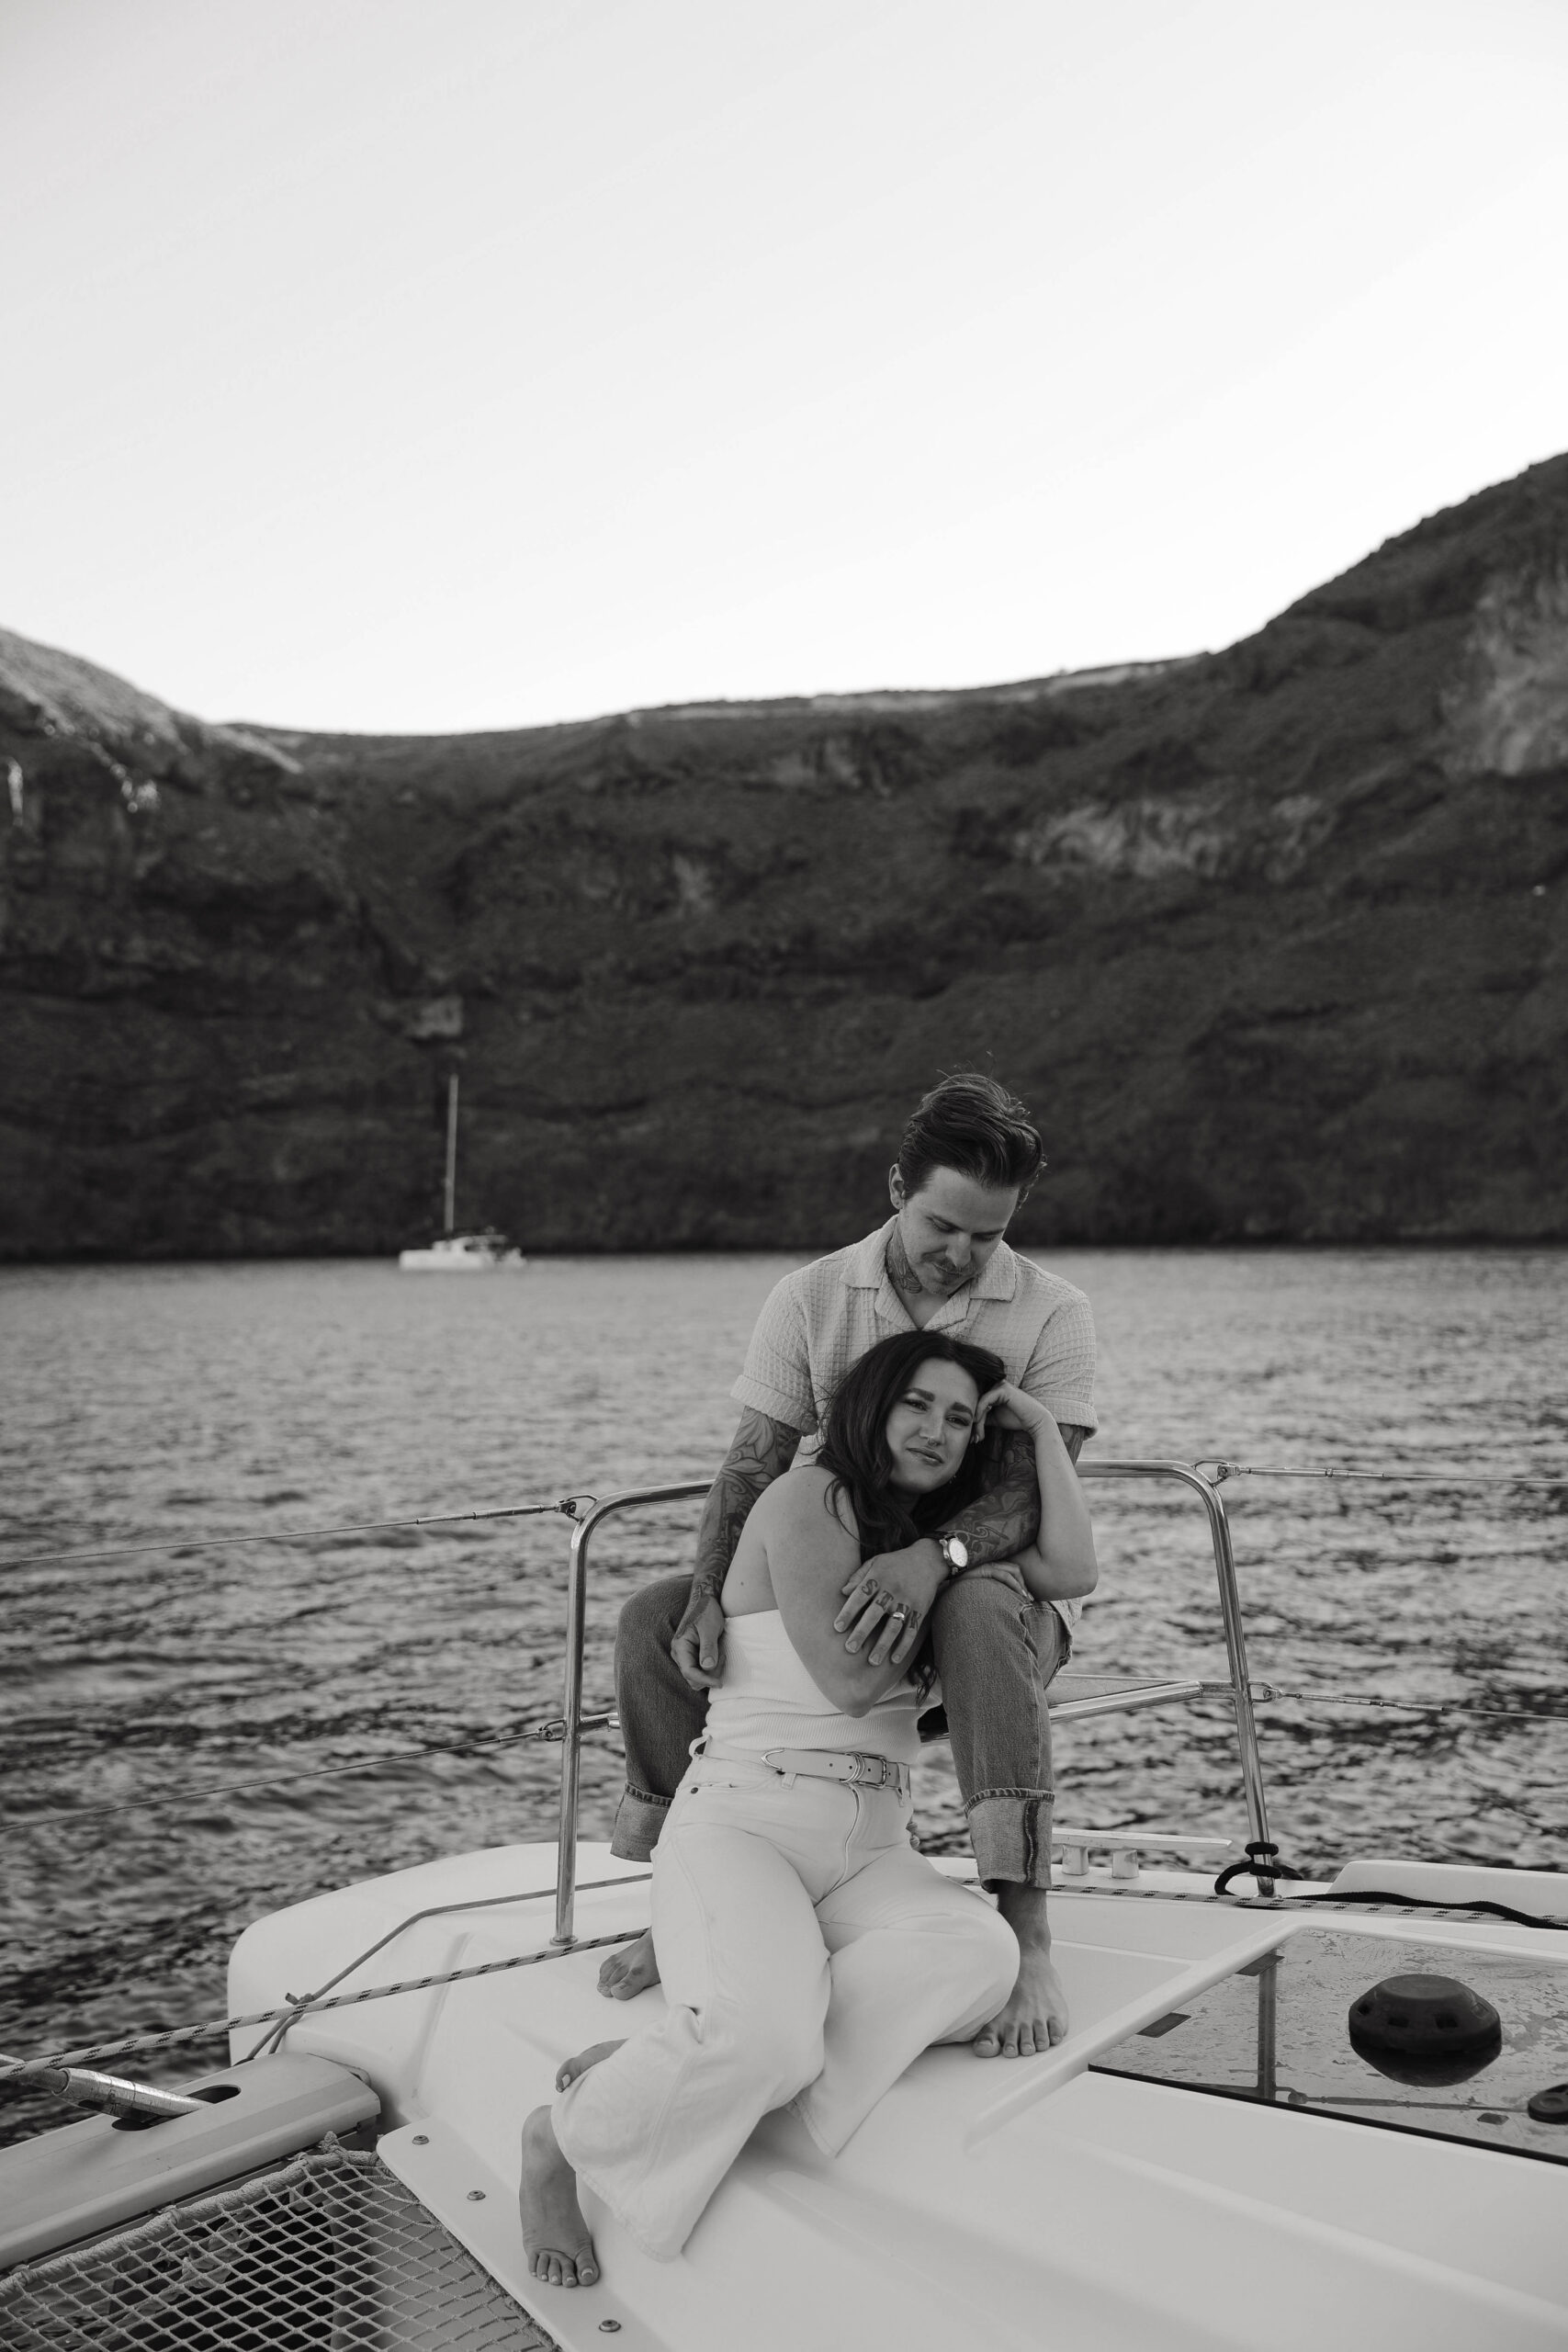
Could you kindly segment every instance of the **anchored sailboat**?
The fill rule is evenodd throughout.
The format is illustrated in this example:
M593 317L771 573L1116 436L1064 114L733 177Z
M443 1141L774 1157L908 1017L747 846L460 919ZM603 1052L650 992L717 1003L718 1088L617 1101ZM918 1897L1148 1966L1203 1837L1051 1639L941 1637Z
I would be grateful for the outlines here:
M455 1231L457 1126L459 1080L455 1072L448 1076L446 1143L444 1187L444 1234L428 1247L405 1249L399 1255L399 1270L434 1272L476 1272L521 1270L527 1259L495 1228L460 1234Z

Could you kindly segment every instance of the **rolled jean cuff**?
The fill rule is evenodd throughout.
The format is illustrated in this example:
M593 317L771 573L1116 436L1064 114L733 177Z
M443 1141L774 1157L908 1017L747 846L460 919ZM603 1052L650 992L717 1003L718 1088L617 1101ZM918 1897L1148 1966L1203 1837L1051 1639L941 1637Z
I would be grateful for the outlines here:
M613 1856L642 1862L649 1861L668 1815L670 1801L627 1788L622 1795L613 1826L610 1846Z
M1003 1791L986 1792L971 1801L966 1810L966 1820L981 1883L990 1889L1001 1883L1014 1883L1043 1889L1052 1886L1051 1859L1054 1794L1049 1791Z

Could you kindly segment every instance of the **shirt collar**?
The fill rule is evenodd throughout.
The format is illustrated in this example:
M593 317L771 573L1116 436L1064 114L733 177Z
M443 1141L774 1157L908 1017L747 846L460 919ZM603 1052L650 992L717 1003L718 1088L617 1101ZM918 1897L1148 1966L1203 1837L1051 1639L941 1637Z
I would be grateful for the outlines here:
M849 1288L878 1290L886 1278L886 1254L887 1242L895 1228L897 1219L891 1216L885 1225L867 1236L846 1253L841 1277L844 1285Z
M988 1262L973 1286L973 1295L976 1299L998 1300L1011 1300L1016 1294L1019 1279L1019 1260L1005 1239L998 1243Z

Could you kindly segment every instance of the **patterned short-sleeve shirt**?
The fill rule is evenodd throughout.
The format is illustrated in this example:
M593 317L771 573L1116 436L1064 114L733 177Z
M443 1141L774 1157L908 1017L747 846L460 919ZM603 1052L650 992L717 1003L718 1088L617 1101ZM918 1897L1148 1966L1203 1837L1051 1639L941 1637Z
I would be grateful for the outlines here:
M730 1391L732 1397L808 1436L817 1430L834 1390L852 1365L877 1341L916 1327L886 1272L886 1246L897 1221L893 1218L861 1242L813 1261L782 1279L764 1304L750 1339L743 1371ZM945 1301L925 1329L968 1340L998 1355L1011 1381L1047 1408L1060 1425L1092 1430L1099 1425L1092 1399L1096 1351L1093 1321L1088 1297L1072 1284L1020 1257L1003 1241L976 1279Z

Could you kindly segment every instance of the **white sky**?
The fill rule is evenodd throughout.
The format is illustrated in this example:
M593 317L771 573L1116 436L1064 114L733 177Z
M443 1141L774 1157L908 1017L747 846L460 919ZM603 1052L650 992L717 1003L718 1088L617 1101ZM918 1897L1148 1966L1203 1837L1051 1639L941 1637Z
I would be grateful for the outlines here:
M0 623L83 654L205 716L370 730L499 728L689 698L983 682L1225 644L1419 516L1568 446L1568 6L1563 0L0 0Z

